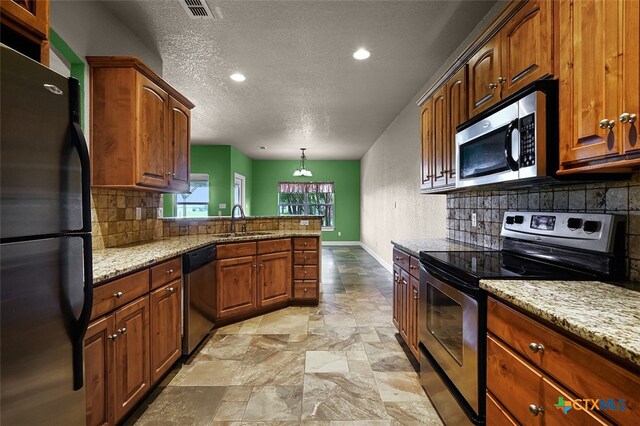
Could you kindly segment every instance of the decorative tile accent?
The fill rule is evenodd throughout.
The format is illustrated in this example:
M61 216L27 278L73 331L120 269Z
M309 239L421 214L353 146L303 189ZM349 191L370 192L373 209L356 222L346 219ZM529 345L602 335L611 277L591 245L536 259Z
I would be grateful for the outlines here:
M458 192L447 195L447 235L450 240L479 245L496 249L501 249L500 231L504 213L509 210L516 210L550 212L581 212L621 214L627 216L627 240L628 278L633 281L640 281L640 244L636 244L629 236L640 234L640 173L635 173L629 181L622 181L592 184L583 184L533 188L521 190L482 190ZM477 212L477 227L471 227L471 212Z

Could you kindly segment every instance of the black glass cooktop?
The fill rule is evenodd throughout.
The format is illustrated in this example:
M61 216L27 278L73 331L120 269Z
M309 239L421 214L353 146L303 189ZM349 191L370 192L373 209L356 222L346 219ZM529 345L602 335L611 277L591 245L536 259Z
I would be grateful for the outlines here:
M420 257L427 265L431 264L440 269L458 275L463 275L477 279L510 279L519 278L555 280L566 279L578 280L583 279L593 279L595 276L569 268L550 263L540 261L502 251L460 251L438 252L428 252L422 251Z

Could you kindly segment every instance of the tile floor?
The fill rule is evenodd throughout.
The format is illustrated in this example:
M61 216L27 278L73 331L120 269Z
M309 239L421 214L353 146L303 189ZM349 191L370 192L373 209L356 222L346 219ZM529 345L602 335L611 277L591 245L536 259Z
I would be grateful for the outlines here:
M215 330L200 352L184 365L175 370L128 421L129 425L240 425L249 424L272 425L442 425L419 383L418 376L398 342L392 320L392 281L389 273L360 247L323 247L323 291L319 307L291 307Z

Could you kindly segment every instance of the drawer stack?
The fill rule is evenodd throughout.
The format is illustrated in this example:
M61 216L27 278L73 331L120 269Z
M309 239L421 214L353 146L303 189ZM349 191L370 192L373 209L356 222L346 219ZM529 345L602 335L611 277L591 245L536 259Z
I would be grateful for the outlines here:
M319 288L318 283L320 270L319 267L319 243L317 237L296 237L293 242L294 244L294 264L293 269L294 283L293 300L299 303L309 303L318 304Z

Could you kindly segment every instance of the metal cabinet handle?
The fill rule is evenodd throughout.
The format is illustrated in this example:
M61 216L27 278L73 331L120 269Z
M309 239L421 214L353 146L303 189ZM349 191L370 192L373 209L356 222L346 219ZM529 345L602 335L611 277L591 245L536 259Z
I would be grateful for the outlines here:
M410 270L414 270L417 269L415 265L410 265Z
M529 344L529 348L533 354L540 352L540 353L544 352L545 347L544 346L543 344L533 342Z
M172 172L171 175L174 179L176 177L176 173L174 172Z
M602 129L607 129L605 128L612 129L615 127L615 121L613 120L609 120L605 118L600 121L599 126Z
M534 416L538 416L538 414L542 414L544 413L544 409L534 404L530 404L529 407L529 412Z
M114 341L118 338L118 335L116 334L112 334L114 335L109 335L107 336L109 340Z
M172 287L169 287L165 289L167 291L172 293L176 290Z
M123 327L119 329L118 328L117 332L122 335L126 334L127 332L127 328L125 327Z
M172 269L170 269L166 271L167 274L171 274L175 271Z
M418 292L416 290L412 290L414 291L414 299L418 299L419 298L418 296Z
M636 120L637 119L637 115L628 113L624 112L626 113L621 114L619 118L619 121L624 124L629 123L629 124L633 124Z
M119 291L115 293L114 292L113 297L118 299L122 297L123 296L123 292Z
M401 278L401 282L406 285L407 283L407 281L403 278Z
M498 79L498 83L502 84L506 83L507 79L503 76L499 76Z
M497 88L498 86L498 84L494 83L489 83L488 85L489 89L493 89L492 90Z
M166 172L165 175L167 176L171 176L171 172L169 171L170 172Z

